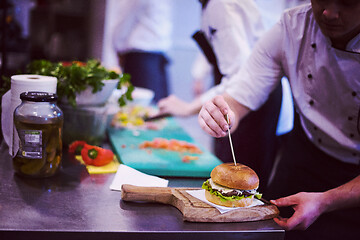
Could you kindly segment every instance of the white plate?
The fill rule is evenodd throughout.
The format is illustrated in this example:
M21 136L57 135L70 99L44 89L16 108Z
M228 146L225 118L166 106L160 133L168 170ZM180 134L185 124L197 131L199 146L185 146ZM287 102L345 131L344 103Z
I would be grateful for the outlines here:
M113 79L109 80L103 80L104 85L101 91L94 93L92 93L93 88L89 87L76 95L76 102L78 106L88 106L103 105L108 101L114 90L117 86L119 80L117 79ZM61 100L62 102L66 103L68 102L66 98Z

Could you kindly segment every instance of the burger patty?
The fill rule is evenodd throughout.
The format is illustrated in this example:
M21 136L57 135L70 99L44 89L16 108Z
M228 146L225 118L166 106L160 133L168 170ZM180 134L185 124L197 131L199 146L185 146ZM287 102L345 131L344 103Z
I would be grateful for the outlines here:
M219 192L224 196L230 197L233 196L246 196L244 197L250 196L255 194L252 194L246 191L239 192L239 191L234 190L230 192L224 192L220 190L214 189L212 189L217 191Z
M213 182L212 179L208 179L206 182L207 185L213 190L218 192L222 195L227 197L236 196L242 196L247 197L253 195L259 194L256 190L256 189L251 190L247 190L231 189L221 186Z

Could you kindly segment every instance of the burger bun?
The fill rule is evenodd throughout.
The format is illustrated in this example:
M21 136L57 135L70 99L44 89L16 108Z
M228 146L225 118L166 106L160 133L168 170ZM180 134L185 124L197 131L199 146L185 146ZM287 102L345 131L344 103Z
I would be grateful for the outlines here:
M257 175L254 170L245 165L241 164L228 163L224 163L217 166L212 170L211 174L211 178L215 183L223 186L229 188L244 190L248 190L257 189L259 186L259 179Z

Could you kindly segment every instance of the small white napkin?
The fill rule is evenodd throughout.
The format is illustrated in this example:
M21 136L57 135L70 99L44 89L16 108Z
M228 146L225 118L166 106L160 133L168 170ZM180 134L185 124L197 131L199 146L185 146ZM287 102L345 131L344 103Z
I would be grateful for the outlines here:
M150 187L167 187L168 185L168 180L164 179L154 176L143 173L128 166L121 163L110 186L110 189L113 190L121 191L121 188L123 184L129 184L137 186Z
M199 190L188 190L187 193L188 193L194 197L218 209L221 214L234 210L238 209L239 208L234 208L217 205L208 201L205 197L205 190L203 189ZM264 203L258 199L256 198L255 197L253 203L249 206L247 207L253 207L259 205L263 205Z

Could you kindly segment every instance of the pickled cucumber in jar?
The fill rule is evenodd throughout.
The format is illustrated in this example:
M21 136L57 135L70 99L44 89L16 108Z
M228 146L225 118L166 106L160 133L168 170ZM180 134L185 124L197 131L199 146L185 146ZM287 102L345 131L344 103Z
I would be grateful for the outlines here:
M35 177L48 177L54 175L60 167L62 156L62 136L63 116L61 110L53 102L52 94L43 94L35 91L35 100L44 99L46 100L37 103L33 98L27 98L22 95L21 95L23 103L17 107L14 113L14 135L17 134L17 142L14 142L13 157L13 165L15 172L22 176ZM50 102L45 101L50 99Z

